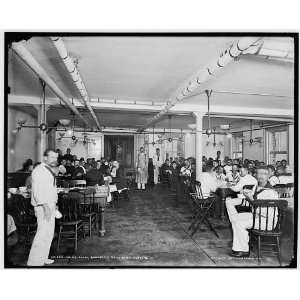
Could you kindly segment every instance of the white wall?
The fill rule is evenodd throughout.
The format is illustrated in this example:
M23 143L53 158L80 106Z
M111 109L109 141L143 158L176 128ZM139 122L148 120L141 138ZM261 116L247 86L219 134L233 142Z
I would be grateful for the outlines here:
M19 132L15 134L12 132L17 126L17 121L21 119L26 119L27 121L25 125L37 125L37 119L28 114L17 109L9 106L8 111L8 172L13 172L19 170L26 159L31 158L35 163L37 159L37 135L38 129L26 128L22 128Z
M225 146L228 147L228 141L226 141L226 137L222 135L216 135L216 142L217 146L215 147L212 145L213 141L213 136L208 137L208 136L203 134L202 137L202 155L206 156L207 158L211 157L215 159L216 157L217 151L221 151L221 159L223 159L225 154ZM196 157L195 150L195 134L185 134L185 157ZM210 144L208 146L207 143L209 140ZM219 144L221 141L222 145Z
M252 146L249 142L250 138L250 132L244 132L243 135L244 139L245 137L245 141L243 145L243 158L246 159L250 159L255 160L264 161L264 135L263 130L256 130L258 131L253 131L252 138L255 139L255 137L260 137L262 142L260 143L253 143Z
M55 148L59 148L62 152L64 154L66 153L66 149L69 148L71 149L71 154L76 155L79 160L82 156L85 159L94 157L97 160L101 158L102 154L102 143L103 135L99 133L89 133L89 138L94 139L96 143L96 145L94 145L90 143L83 145L83 143L79 142L75 144L74 143L70 137L69 135L69 138L65 138L68 134L65 134L65 137L60 140L59 139L59 132L56 132L56 143ZM82 140L83 137L82 132L75 132L74 135Z

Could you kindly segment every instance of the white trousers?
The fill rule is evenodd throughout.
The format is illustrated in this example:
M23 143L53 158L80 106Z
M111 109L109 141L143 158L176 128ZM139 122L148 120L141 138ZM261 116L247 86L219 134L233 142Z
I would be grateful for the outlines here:
M247 230L252 227L253 221L253 213L238 213L235 206L241 204L242 199L236 198L235 199L227 198L226 201L226 206L229 218L232 225L233 235L233 241L232 250L236 251L240 251L249 252L249 234Z
M232 250L237 251L242 251L249 252L249 233L247 229L252 228L253 224L253 213L238 213L235 206L241 204L241 199L237 198L233 199L227 198L226 204L228 215L232 225L233 235L233 241ZM268 224L264 221L261 222L261 230L271 230L273 221L273 217L274 211L271 209L269 209L268 214ZM254 228L259 230L259 221L258 216L255 220L255 224ZM266 216L266 209L262 209L261 212L262 216ZM276 226L278 217L276 212L274 223ZM263 220L266 220L266 219L262 217Z
M154 170L154 184L157 184L158 183L159 171L159 167L155 167Z
M37 231L32 244L27 264L29 266L43 266L45 262L48 258L51 245L54 236L55 220L55 205L50 207L52 214L49 222L44 218L44 214L43 207L39 206L34 208L37 221Z

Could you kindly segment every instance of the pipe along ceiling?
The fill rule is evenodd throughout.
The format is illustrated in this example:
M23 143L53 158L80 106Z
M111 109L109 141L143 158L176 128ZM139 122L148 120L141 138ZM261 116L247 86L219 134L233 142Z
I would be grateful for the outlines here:
M218 71L230 63L244 53L252 48L250 52L258 52L261 46L261 38L253 37L245 37L247 38L242 38L234 42L220 54L220 55L213 63L202 69L186 83L182 87L179 92L171 96L170 99L163 109L158 113L143 126L137 132L142 132L160 119L164 115L174 106L180 102L196 90L200 86L204 83L211 79Z

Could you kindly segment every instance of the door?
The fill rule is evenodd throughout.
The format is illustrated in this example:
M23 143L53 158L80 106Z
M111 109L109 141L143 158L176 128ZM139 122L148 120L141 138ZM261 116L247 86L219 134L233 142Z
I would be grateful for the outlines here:
M104 138L104 154L106 159L111 160L116 160L120 163L120 167L127 168L132 168L134 165L134 138L133 136L121 135L105 135Z

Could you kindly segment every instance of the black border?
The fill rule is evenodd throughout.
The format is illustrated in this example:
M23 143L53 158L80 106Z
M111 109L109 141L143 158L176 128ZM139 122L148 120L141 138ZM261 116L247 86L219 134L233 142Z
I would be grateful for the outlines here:
M4 32L4 124L4 198L4 267L8 268L25 269L23 268L64 269L130 269L134 268L139 269L143 268L154 269L212 269L210 268L219 269L255 269L259 268L264 269L297 268L298 222L298 132L299 126L298 121L299 105L298 101L299 91L299 32L83 32L12 32ZM294 162L295 184L294 219L294 256L289 265L284 267L272 266L215 266L211 267L203 266L115 266L54 266L49 267L45 266L41 267L13 266L15 267L8 266L7 261L7 220L6 216L7 206L7 174L8 168L7 163L8 141L8 119L7 115L8 107L8 56L9 46L12 41L19 41L23 39L28 39L32 37L47 36L55 36L79 36L83 37L87 36L112 37L176 37L236 37L253 36L276 37L289 37L294 39L294 52L295 56L294 61L294 126Z

